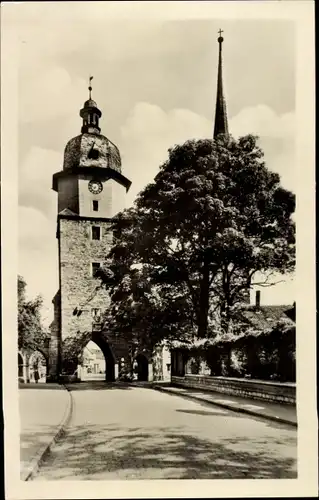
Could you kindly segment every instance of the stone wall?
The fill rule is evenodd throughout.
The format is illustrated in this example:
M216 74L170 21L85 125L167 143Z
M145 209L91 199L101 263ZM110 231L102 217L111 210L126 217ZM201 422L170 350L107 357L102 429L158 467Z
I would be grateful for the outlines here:
M104 221L78 220L69 220L63 217L59 222L60 271L61 295L61 326L62 340L71 335L75 335L79 332L85 332L92 331L93 318L92 313L92 308L99 308L102 316L108 305L109 295L104 289L96 290L100 281L92 276L92 262L99 262L103 265L112 241L112 235L109 230L109 222ZM101 240L92 240L92 226L101 226ZM76 308L82 311L79 316L72 314Z
M296 384L292 383L285 383L262 381L259 380L219 377L196 375L185 375L184 377L172 376L171 381L172 385L195 388L236 396L279 403L295 405L296 401Z

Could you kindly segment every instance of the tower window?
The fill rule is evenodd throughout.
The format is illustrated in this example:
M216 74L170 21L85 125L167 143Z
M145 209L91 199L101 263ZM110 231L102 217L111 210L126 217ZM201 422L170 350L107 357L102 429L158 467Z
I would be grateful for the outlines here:
M101 238L101 230L100 226L92 226L92 240L100 240Z
M88 154L88 158L90 159L97 160L99 157L99 151L98 149L94 149L94 143Z
M93 200L92 205L93 211L98 211L99 209L99 204L98 200Z
M101 309L99 308L93 308L92 311L92 315L93 319L95 322L99 322L101 318Z
M96 277L99 270L101 266L101 264L96 262L93 262L92 265L92 277Z

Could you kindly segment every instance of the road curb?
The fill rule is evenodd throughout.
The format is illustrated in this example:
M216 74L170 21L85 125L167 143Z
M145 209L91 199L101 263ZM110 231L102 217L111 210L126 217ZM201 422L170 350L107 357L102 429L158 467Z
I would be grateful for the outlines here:
M170 395L176 395L187 399L194 400L201 403L215 406L227 409L234 412L242 413L257 417L263 419L285 424L295 427L297 427L297 423L280 417L276 417L271 415L262 414L255 411L239 407L235 407L227 404L214 402L208 399L197 397L193 395L182 393L178 393L167 388L155 385L151 388Z
M41 449L38 452L27 467L23 471L20 476L22 481L28 481L33 478L38 471L42 463L51 451L57 441L64 435L65 429L69 423L72 415L73 407L73 401L71 393L67 387L63 383L63 385L69 396L68 399L68 403L62 419L57 428L56 432L48 444L47 444Z

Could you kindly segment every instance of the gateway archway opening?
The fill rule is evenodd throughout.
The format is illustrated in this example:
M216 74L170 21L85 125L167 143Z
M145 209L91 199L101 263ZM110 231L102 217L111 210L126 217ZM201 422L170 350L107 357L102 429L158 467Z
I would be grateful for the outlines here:
M38 351L34 351L30 356L29 361L29 375L30 383L45 383L47 374L47 361L45 357L42 353Z
M84 348L82 353L81 376L81 380L85 381L92 380L104 380L106 371L106 363L104 355L101 349L91 340Z
M142 354L140 354L135 358L136 364L135 371L137 375L137 380L140 381L148 381L149 375L148 365L148 361L147 357Z
M99 381L103 380L110 381L115 381L115 365L113 356L110 348L107 343L101 343L92 339L87 343L83 349L81 359L81 364L78 370L78 375L81 381Z

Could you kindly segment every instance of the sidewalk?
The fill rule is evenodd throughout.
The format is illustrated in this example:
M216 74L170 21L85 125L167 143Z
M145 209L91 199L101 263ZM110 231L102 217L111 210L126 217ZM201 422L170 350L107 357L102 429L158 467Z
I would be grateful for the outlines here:
M297 427L297 420L296 407L292 405L287 405L251 399L228 395L216 392L205 391L197 389L181 387L175 387L168 384L161 384L159 383L152 386L154 389L171 394L177 395L204 403L212 404L216 406L222 407L230 410L247 414L261 418L265 418L270 420L287 424Z
M27 481L37 469L44 455L50 448L66 423L70 416L71 412L71 398L68 392L63 386L56 384L21 384L19 387L20 431L20 462L21 480Z

